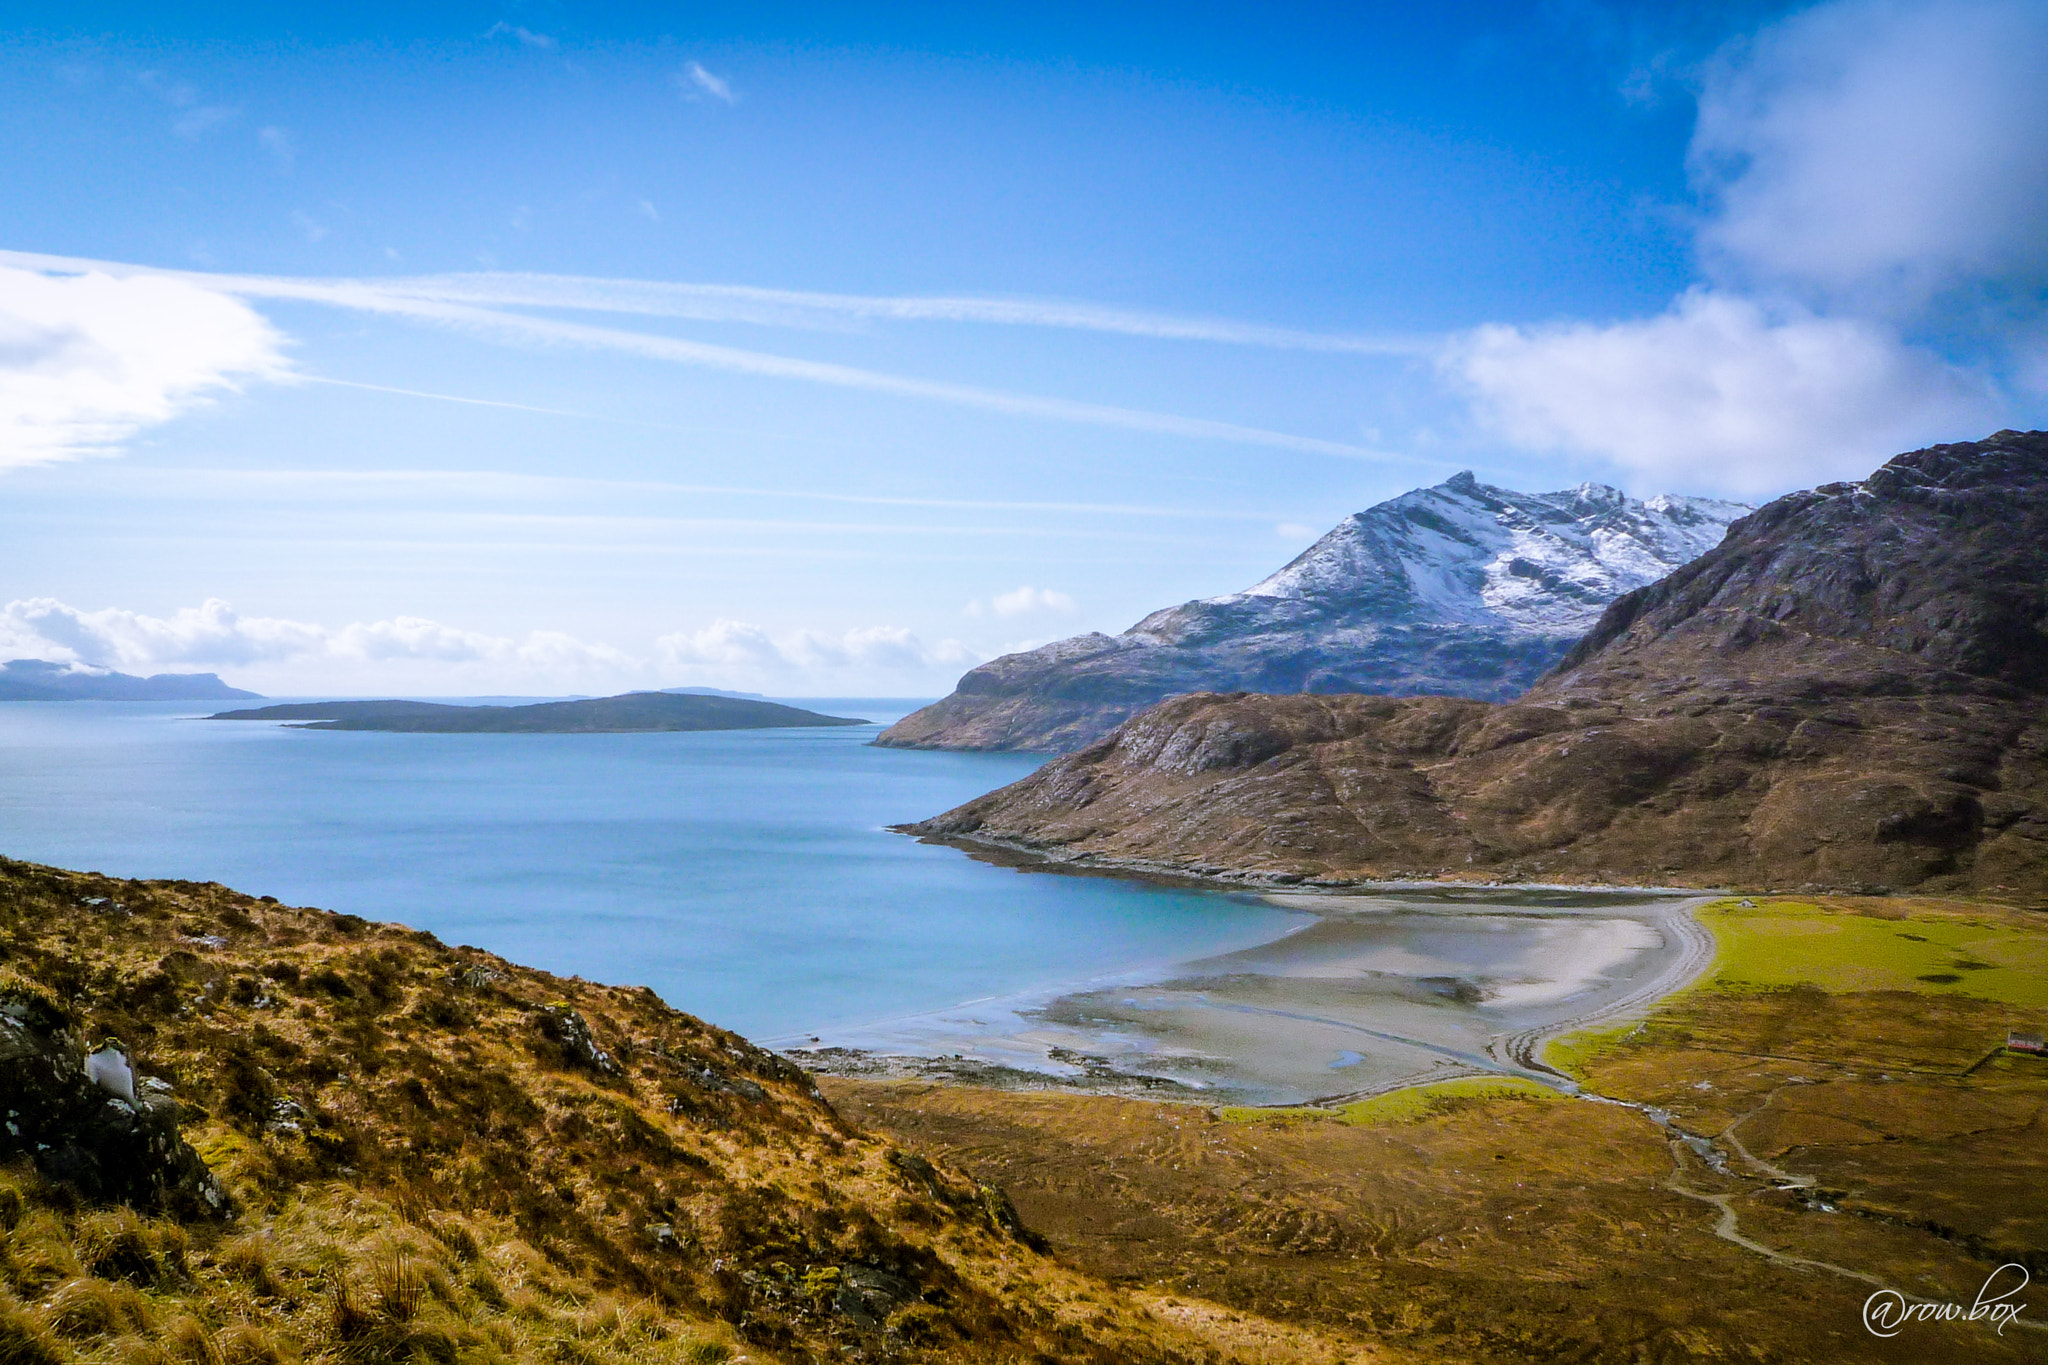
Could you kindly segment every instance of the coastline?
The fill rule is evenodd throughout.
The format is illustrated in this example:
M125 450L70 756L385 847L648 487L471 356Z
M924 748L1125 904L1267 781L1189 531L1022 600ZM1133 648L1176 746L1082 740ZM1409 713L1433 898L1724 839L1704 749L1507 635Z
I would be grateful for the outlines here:
M1277 908L1315 916L1271 940L1234 952L974 1001L920 1015L770 1042L799 1064L824 1074L871 1080L918 1080L1010 1090L1044 1090L1236 1106L1330 1105L1459 1076L1511 1076L1573 1094L1576 1084L1540 1060L1540 1047L1552 1037L1648 1008L1697 979L1713 960L1713 941L1694 913L1715 898L1696 889L1415 881L1321 885L1069 863L1007 849L1001 861L1028 869L1130 877L1258 895Z
M1613 882L1532 882L1450 874L1397 876L1385 878L1327 878L1287 872L1186 865L1082 852L1068 852L996 837L928 833L915 822L885 826L889 832L905 835L921 843L952 848L974 860L1016 870L1121 878L1189 889L1256 890L1295 889L1360 894L1390 891L1445 889L1633 893L1714 897L1739 893L1717 886L1659 886Z

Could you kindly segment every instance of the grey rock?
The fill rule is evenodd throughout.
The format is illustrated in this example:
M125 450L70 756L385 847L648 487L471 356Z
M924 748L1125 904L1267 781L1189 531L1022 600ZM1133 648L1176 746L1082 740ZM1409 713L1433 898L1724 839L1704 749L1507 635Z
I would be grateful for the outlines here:
M20 989L0 992L0 1108L6 1115L0 1130L0 1160L27 1154L45 1178L67 1186L89 1202L122 1202L146 1211L206 1219L230 1216L233 1207L217 1179L177 1130L177 1103L147 1077L139 1088L124 1051L110 1047L96 1050L91 1063L71 1020L49 1000Z

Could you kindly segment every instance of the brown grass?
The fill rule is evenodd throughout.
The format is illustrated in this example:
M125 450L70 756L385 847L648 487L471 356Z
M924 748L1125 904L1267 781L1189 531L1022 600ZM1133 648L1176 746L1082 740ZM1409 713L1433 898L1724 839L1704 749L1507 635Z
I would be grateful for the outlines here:
M1707 988L1687 992L1578 1058L1595 1092L1666 1108L1691 1132L1735 1136L1754 1156L1819 1182L1809 1195L1779 1193L1767 1177L1720 1180L1635 1111L1594 1102L1474 1102L1423 1113L1389 1106L1387 1122L1227 1122L1215 1111L1093 1097L825 1078L821 1083L846 1116L1002 1185L1057 1252L1106 1281L1203 1314L1234 1310L1302 1329L1353 1334L1436 1361L2016 1361L2048 1358L2039 1333L1922 1324L1887 1343L1864 1332L1858 1310L1871 1285L1774 1264L1712 1235L1717 1211L1668 1188L1676 1170L1692 1188L1733 1192L1742 1232L1772 1248L1872 1273L1913 1293L1970 1304L1993 1268L2015 1259L2048 1277L2048 1060L1989 1055L2019 1018L2011 1007L1951 994ZM2048 935L2041 918L1964 904L1841 900L1829 904L1899 920L1976 914L2036 935Z
M67 1009L85 1035L122 1037L141 1072L170 1084L184 1131L238 1204L231 1222L184 1225L123 1208L86 1208L18 1162L0 1173L0 1365L268 1365L272 1362L637 1365L866 1360L1202 1365L1267 1357L1148 1308L1039 1253L1002 1222L1009 1205L944 1164L915 1175L889 1142L846 1123L795 1068L638 990L556 978L407 929L253 900L212 884L124 881L0 861L0 989L30 990ZM558 1007L575 1010L614 1068L575 1055ZM859 1284L901 1286L870 1302L848 1299Z

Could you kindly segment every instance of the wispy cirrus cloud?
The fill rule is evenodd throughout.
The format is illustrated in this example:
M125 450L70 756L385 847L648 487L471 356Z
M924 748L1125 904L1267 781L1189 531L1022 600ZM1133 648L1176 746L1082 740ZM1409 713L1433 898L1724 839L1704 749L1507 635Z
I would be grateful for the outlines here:
M559 44L552 36L532 31L524 27L500 21L484 32L484 38L510 37L525 47L544 51L555 49Z
M507 272L475 272L373 281L375 288L402 296L496 307L531 307L833 330L864 322L951 322L1100 332L1147 338L1302 351L1379 356L1425 356L1433 353L1439 339L1425 336L1327 333L1235 321L1114 308L1083 302L966 296L868 296L707 283L647 281Z
M657 656L666 667L726 677L772 678L777 675L882 671L917 673L968 666L981 662L984 657L951 638L928 646L907 628L866 626L834 635L808 630L776 635L758 625L721 618L702 630L665 635L656 640Z
M700 63L692 60L674 78L678 88L690 99L711 98L728 105L736 104L739 98L728 81L710 71Z
M33 253L0 251L0 262L35 271L103 273L118 279L162 278L233 297L291 300L428 322L500 342L573 346L622 353L702 368L804 382L931 401L1020 417L1370 460L1411 459L1349 443L1214 420L903 376L857 367L509 311L389 289L374 281L329 281L178 271Z

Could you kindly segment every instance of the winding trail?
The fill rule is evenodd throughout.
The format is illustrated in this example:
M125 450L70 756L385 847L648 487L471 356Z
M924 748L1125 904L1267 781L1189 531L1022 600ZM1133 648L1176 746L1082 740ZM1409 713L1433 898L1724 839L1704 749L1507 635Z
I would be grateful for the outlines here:
M1540 1048L1551 1039L1644 1008L1695 981L1711 967L1716 947L1712 934L1696 919L1697 910L1720 897L1704 897L1685 904L1667 921L1682 939L1683 952L1668 969L1646 985L1581 1016L1508 1035L1498 1035L1489 1045L1490 1060L1586 1100L1637 1110L1663 1131L1673 1164L1663 1187L1676 1194L1714 1207L1718 1214L1712 1230L1714 1235L1786 1269L1821 1271L1872 1286L1877 1293L1894 1295L1907 1304L1940 1306L1941 1302L1900 1289L1867 1272L1781 1251L1743 1235L1734 1200L1759 1192L1754 1188L1717 1192L1696 1188L1687 1177L1688 1153L1724 1178L1744 1179L1728 1169L1726 1148L1747 1167L1783 1188L1814 1189L1819 1178L1790 1172L1751 1153L1735 1133L1742 1124L1768 1106L1775 1090L1754 1108L1736 1117L1712 1138L1684 1131L1661 1108L1592 1093L1540 1059ZM2048 1325L2014 1317L2008 1324L2036 1332L2048 1332Z

